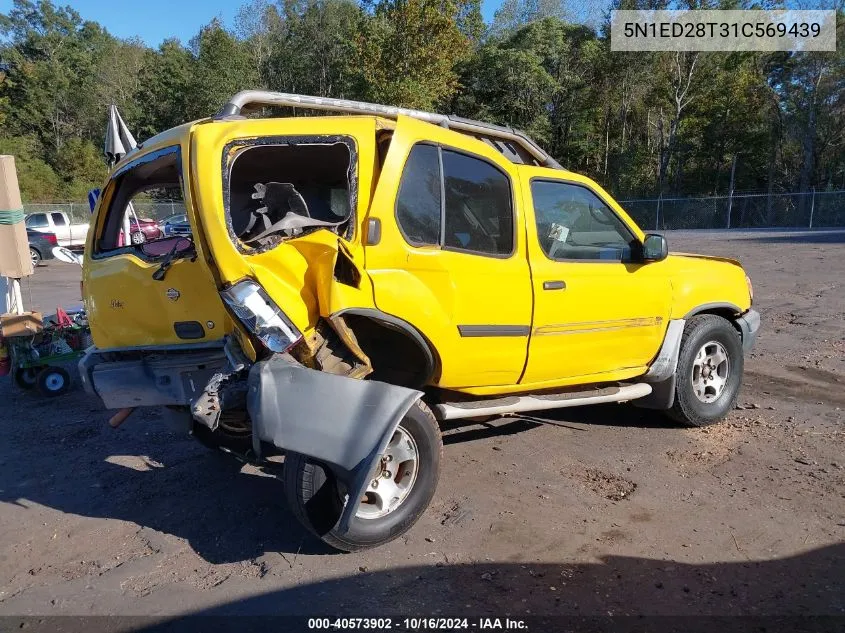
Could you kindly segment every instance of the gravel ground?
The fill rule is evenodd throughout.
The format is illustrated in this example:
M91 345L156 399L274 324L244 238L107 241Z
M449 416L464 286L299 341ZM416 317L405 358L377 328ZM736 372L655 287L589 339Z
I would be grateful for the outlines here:
M739 407L720 425L702 429L677 428L653 412L615 405L563 410L541 422L529 417L447 429L444 467L436 498L422 519L404 538L376 550L346 556L329 552L301 530L285 507L277 465L262 469L238 464L193 442L154 409L141 410L117 431L107 427L108 412L79 389L54 402L17 390L7 378L0 382L0 615L174 615L192 613L380 615L485 614L561 614L589 616L614 614L845 615L845 407L844 232L699 232L668 234L671 249L739 257L755 282L755 304L763 316L763 332L749 360ZM31 280L34 304L43 309L79 304L77 267L52 261Z

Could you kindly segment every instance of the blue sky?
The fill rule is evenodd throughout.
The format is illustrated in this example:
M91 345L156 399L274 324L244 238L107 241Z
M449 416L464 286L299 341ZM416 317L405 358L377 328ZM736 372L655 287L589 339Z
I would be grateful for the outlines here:
M168 37L177 37L185 43L204 25L217 16L231 27L238 8L243 3L237 0L53 0L56 5L69 5L79 12L83 19L96 21L105 26L110 33L121 38L140 36L148 45L157 46ZM483 0L483 11L485 19L489 22L501 0ZM7 13L13 5L12 0L0 0L0 13Z

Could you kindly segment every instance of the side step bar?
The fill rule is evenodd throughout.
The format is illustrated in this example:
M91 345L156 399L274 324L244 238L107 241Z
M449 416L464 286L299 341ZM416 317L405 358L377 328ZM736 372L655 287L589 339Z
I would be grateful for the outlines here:
M510 396L494 399L445 403L433 405L435 417L440 420L460 419L490 415L499 415L613 402L622 402L637 399L649 395L652 391L651 384L639 383L607 387L586 391L558 393L554 394L535 394L523 396Z

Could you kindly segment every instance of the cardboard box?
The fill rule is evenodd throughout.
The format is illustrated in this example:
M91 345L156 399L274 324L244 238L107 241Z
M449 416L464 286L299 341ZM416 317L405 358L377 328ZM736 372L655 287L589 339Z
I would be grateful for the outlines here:
M0 224L0 277L20 278L34 274L29 251L28 240L24 223L20 222L12 225ZM5 211L22 209L22 205L15 166L14 157L0 154L0 209Z
M43 321L42 314L37 312L29 312L21 314L6 314L0 315L0 334L4 338L8 338L18 336L31 336L43 330Z

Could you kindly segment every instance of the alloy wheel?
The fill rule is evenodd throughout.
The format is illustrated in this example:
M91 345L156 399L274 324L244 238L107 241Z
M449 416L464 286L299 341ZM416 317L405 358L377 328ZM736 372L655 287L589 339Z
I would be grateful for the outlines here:
M417 445L414 439L406 430L398 426L380 459L377 470L367 489L356 513L357 518L370 519L378 519L397 509L407 498L413 487L417 477L419 465L419 455Z
M697 353L693 362L691 379L694 392L699 401L710 404L719 398L727 385L730 368L730 359L724 346L716 341L709 341L702 346Z

